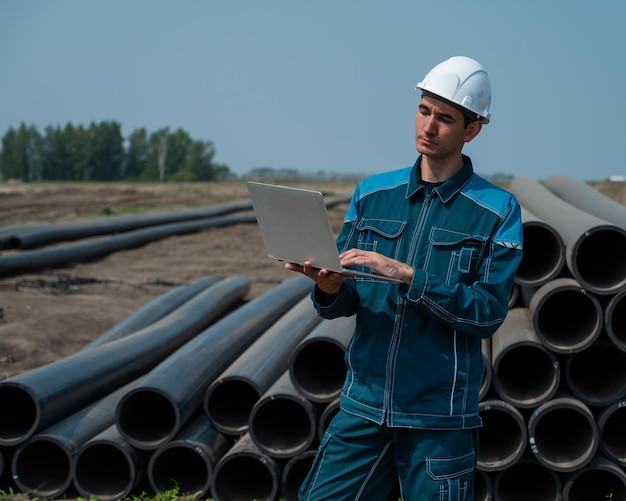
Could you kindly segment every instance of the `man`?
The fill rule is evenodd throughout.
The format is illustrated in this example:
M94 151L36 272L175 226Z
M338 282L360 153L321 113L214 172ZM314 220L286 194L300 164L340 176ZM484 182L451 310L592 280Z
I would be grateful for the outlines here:
M519 204L511 194L475 175L470 158L462 154L464 144L473 140L490 117L491 88L486 70L477 62L467 57L453 57L434 67L416 87L422 94L415 120L415 141L419 156L413 167L377 174L357 184L337 242L343 266L358 267L401 280L401 284L369 279L352 279L327 270L287 263L286 268L307 275L316 282L311 298L319 314L326 318L357 315L356 331L346 354L347 376L341 396L341 408L325 433L311 469L300 490L301 500L351 500L385 501L397 481L404 500L473 500L473 480L478 448L479 394L484 368L480 341L491 336L504 320L515 274L522 257L522 229Z

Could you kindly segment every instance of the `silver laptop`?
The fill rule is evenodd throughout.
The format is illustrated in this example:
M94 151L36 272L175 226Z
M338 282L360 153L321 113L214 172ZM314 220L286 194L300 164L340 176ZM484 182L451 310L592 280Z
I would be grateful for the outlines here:
M312 190L248 181L247 186L268 257L278 260L302 265L307 260L314 266L343 274L393 282L400 282L400 280L342 267L322 192Z

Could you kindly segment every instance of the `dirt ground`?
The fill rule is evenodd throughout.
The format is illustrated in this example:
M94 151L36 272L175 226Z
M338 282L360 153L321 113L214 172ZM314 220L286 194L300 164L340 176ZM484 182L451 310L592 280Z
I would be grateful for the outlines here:
M148 303L176 286L186 284L202 276L216 274L227 276L241 275L249 279L251 287L246 299L252 299L294 275L280 264L266 257L260 234L255 224L238 224L164 239L130 250L116 252L98 260L39 272L0 278L0 380L73 354ZM8 226L75 221L127 213L133 208L140 208L142 212L160 212L185 209L247 198L247 191L243 180L220 183L167 184L48 184L42 185L0 184L0 230ZM332 184L297 183L301 186L319 189L330 195L346 196L351 193L355 183L344 182ZM347 206L343 204L330 210L333 226L338 230ZM27 251L3 250L0 259L13 253Z

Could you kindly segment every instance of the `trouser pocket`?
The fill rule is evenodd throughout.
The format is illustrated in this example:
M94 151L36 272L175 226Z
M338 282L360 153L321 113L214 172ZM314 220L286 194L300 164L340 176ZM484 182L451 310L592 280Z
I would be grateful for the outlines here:
M472 484L472 478L474 474L475 462L475 455L473 451L460 456L446 457L428 457L426 460L430 486L429 490L434 495L428 499L436 499L440 501L468 501L473 498L473 495L468 496L468 492Z

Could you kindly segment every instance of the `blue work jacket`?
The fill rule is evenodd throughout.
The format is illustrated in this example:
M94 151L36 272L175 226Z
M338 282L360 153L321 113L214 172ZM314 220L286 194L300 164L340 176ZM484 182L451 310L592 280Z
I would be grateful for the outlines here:
M346 352L347 375L340 399L342 409L387 426L445 429L477 428L481 425L478 406L484 368L481 342L492 335L505 319L515 274L522 257L522 227L519 203L512 194L488 182L474 173L470 158L464 155L464 165L458 173L429 193L420 182L420 157L413 167L377 174L360 182L354 192L337 243L340 252L353 248L371 250L413 266L414 275L410 286L367 278L343 281L340 291L330 302L315 288L311 298L323 318L357 315L355 332Z

